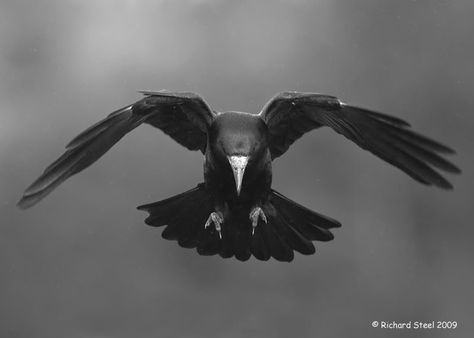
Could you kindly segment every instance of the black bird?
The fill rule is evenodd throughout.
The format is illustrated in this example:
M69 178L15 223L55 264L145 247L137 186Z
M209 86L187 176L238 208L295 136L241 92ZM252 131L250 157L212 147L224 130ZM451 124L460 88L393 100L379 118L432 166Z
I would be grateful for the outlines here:
M204 181L191 190L167 199L138 207L150 213L145 223L154 226L168 225L162 233L163 238L177 241L181 247L195 248L202 255L220 255L225 258L234 256L239 260L245 261L253 254L257 259L268 260L271 256L280 261L291 261L294 256L293 249L308 256L316 251L311 241L328 241L334 238L329 229L341 226L338 221L312 211L290 200L271 188L272 176L272 161L285 153L293 142L311 130L327 126L369 151L400 169L419 182L450 190L453 186L432 167L452 173L461 173L457 167L441 157L438 153L450 154L455 152L446 146L410 130L407 122L398 118L343 103L336 97L313 93L281 92L269 100L258 115L235 111L220 113L212 110L200 96L188 92L142 91L145 97L135 103L118 110L80 134L69 143L64 154L45 169L44 173L27 189L18 204L20 208L29 208L38 202L69 177L91 165L126 134L144 122L160 129L188 150L200 150L204 155Z

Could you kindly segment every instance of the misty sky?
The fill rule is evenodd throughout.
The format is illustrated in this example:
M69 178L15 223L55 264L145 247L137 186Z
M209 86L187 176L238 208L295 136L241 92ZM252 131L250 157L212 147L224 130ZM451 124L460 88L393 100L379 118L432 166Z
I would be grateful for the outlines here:
M371 327L371 321L456 320L460 325L450 336L465 337L473 332L473 207L474 82L473 1L460 1L220 1L216 0L158 1L21 1L0 0L0 337L379 337L388 333ZM161 132L145 125L133 131L92 167L74 177L30 211L21 211L14 207L22 192L61 152L71 138L112 111L140 99L137 89L165 89L199 92L214 109L258 112L266 101L278 91L293 90L316 92L339 96L343 101L398 116L411 122L415 129L455 148L458 154L450 159L463 170L463 176L448 176L456 188L452 192L426 187L326 128L306 135L274 164L274 188L297 202L340 221L344 226L334 231L335 241L317 244L314 256L297 255L292 263L225 260L218 257L205 257L161 238L161 230L144 225L145 214L134 207L183 192L202 181L202 154L184 149ZM445 330L416 332L419 337L446 337ZM396 332L403 336L414 332Z

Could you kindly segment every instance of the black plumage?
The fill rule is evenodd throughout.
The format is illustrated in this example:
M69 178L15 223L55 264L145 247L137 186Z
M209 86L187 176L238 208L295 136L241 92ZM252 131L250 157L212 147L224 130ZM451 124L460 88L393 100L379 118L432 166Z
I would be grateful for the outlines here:
M292 261L295 250L307 256L316 252L312 241L328 241L335 238L329 229L341 226L339 222L310 210L290 200L271 188L272 174L272 161L285 153L296 140L309 131L326 126L400 169L421 183L451 190L452 186L436 169L452 173L460 173L460 169L439 155L454 153L452 149L411 130L408 123L398 118L345 104L335 97L313 93L283 92L272 98L258 114L235 112L216 113L198 94L162 91L158 92L145 91L145 97L133 104L118 110L74 138L66 147L66 153L45 169L44 173L27 189L18 204L22 208L28 208L37 203L66 179L91 165L126 134L144 122L158 128L188 149L201 151L205 156L204 181L191 190L167 199L138 207L149 213L146 223L152 226L166 226L162 234L163 239L176 240L181 247L196 248L199 254L232 257L245 261L252 255L261 260L267 260L271 257L281 261Z

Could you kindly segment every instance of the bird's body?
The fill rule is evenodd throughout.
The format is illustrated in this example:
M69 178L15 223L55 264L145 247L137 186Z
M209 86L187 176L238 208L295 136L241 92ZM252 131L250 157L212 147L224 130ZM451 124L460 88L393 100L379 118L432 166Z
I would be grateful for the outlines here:
M216 207L225 209L230 208L249 208L265 201L270 193L272 176L270 152L267 143L267 128L263 121L256 115L238 112L226 112L218 115L211 127L205 154L204 171L204 177L206 186L215 198ZM236 193L236 184L232 168L227 157L232 156L241 157L248 156L252 155L245 167L245 175L242 175L242 185L239 194ZM223 150L220 144L225 144L226 149Z
M271 188L273 160L286 152L291 144L308 131L324 126L328 126L370 152L399 168L421 183L451 190L451 184L431 167L454 173L461 171L436 153L453 153L450 148L410 130L408 123L395 117L347 105L332 96L311 93L283 92L271 99L258 114L235 112L215 113L198 95L192 93L144 92L144 98L111 114L105 119L80 134L67 145L65 153L45 170L43 174L26 190L19 204L20 208L27 208L37 203L70 176L84 169L94 162L127 133L144 122L160 129L189 150L200 150L204 156L204 182L193 189L165 200L138 207L149 212L146 223L153 226L168 225L162 234L163 238L177 240L182 247L196 247L199 253L205 255L219 254L223 257L235 257L240 260L246 260L253 254L257 259L266 260L272 257L282 261L292 261L294 249L303 254L313 254L315 249L311 241L327 241L334 238L329 229L340 226L339 222L310 210L288 199Z

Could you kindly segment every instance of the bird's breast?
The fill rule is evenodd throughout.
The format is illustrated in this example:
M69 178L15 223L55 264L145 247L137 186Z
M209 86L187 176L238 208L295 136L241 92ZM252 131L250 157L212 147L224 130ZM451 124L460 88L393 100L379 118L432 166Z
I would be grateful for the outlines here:
M204 166L205 170L205 180L206 184L216 198L221 199L230 205L246 205L253 206L258 201L264 199L269 192L271 187L271 181L272 175L270 161L266 165L251 163L247 167L243 176L240 193L238 195L234 176L231 168L228 163L222 163L218 164L206 161Z

